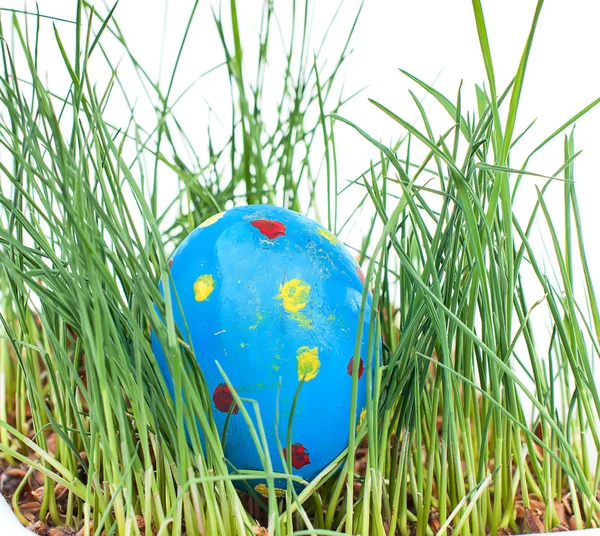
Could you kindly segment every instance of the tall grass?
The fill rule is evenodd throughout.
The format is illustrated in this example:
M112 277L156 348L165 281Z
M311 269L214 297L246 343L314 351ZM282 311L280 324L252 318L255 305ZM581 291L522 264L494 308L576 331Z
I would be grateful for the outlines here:
M373 147L374 161L350 186L363 191L372 216L371 230L358 253L373 291L373 322L385 342L381 357L372 333L366 362L370 378L367 417L357 432L349 429L349 448L298 495L291 485L284 499L255 497L270 534L475 534L527 528L522 513L542 501L547 530L559 524L558 502L567 500L577 527L599 525L599 396L594 369L599 350L600 315L584 249L574 176L576 149L570 126L600 99L572 118L557 120L557 128L519 164L510 156L523 134L515 131L529 54L542 3L538 3L522 59L508 88L497 88L481 4L472 1L487 78L485 87L476 87L477 110L464 112L460 94L451 100L412 75L404 73L448 113L448 129L436 134L421 101L413 99L421 121L412 124L390 104L373 102L373 113L382 113L398 125L398 143L390 147L345 118L335 82L350 46L341 42L339 62L321 62L308 36L309 2L294 7L279 100L263 100L266 67L273 47L274 3L264 1L256 65L247 65L235 0L226 12L214 11L214 23L224 49L224 70L231 86L231 132L222 147L194 148L175 112L174 80L198 6L196 2L165 88L133 56L112 11L102 16L83 0L76 5L74 45L67 45L58 30L53 34L69 77L68 92L53 94L38 63L39 28L52 22L37 14L3 18L0 94L0 181L0 317L3 327L0 344L0 451L8 464L25 464L43 475L44 491L39 518L83 528L87 534L254 534L258 527L232 483L233 479L274 478L261 427L252 431L265 470L230 476L210 409L210 399L192 353L174 326L168 293L163 301L156 284L168 274L165 253L203 219L234 204L270 202L319 216L315 193L322 182L327 188L326 222L332 229L343 228L335 210L343 188L336 175L335 129L352 128ZM120 43L157 113L152 130L139 122L132 102L131 117L118 126L104 120L112 98L129 97L106 41ZM170 355L177 397L171 400L154 361L148 340L153 329ZM563 140L564 164L547 177L527 169L532 154ZM181 186L161 213L160 183L165 173L175 174ZM92 78L88 68L99 56L112 73L104 85ZM560 217L549 210L545 195L561 188L565 206ZM520 197L531 193L531 181L537 185L532 212L519 214L514 208ZM361 445L369 448L362 468L355 467L355 452ZM236 398L247 421L256 405ZM541 226L547 250L540 249L534 235ZM551 327L548 340L540 330L541 318ZM265 109L273 105L277 121L269 122ZM57 499L57 485L66 488L66 499ZM21 518L18 492L12 502ZM25 69L14 58L25 58Z

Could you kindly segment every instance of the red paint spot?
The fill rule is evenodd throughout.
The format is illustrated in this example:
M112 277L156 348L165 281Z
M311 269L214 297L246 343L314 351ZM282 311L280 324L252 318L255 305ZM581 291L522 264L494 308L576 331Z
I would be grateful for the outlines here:
M280 222L272 220L261 220L252 220L251 224L270 240L280 237L285 235L286 228L284 224Z
M364 372L364 362L362 358L360 358L360 361L358 371L358 378L359 380L362 376ZM349 362L347 367L347 371L350 376L352 376L353 366L353 362L354 358L351 358Z
M299 469L302 467L311 463L309 455L304 445L299 443L291 444L292 453L291 454L292 465L295 469ZM283 451L284 456L287 460L287 448L284 448Z
M360 266L356 266L356 272L362 284L364 285L366 279L364 274Z
M170 269L173 263L173 259L170 259L168 262L168 266Z
M216 408L220 411L225 413L229 412L232 405L234 405L234 400L231 392L229 388L225 383L221 383L214 390L212 398ZM230 413L237 414L239 410L237 405L235 405Z

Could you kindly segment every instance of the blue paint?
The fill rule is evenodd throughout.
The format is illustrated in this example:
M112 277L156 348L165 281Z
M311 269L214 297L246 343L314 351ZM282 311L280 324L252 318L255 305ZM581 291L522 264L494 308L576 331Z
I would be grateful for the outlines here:
M348 372L354 353L363 287L356 262L344 247L320 225L298 213L272 206L255 205L232 209L195 229L176 250L172 258L171 273L191 335L191 345L207 382L217 428L222 432L230 405L223 379L216 365L217 360L242 398L258 401L274 470L284 472L275 440L276 431L282 444L286 445L288 422L292 401L300 383L299 374L304 379L293 420L292 434L294 473L309 481L347 447L352 379ZM230 414L225 451L228 460L236 469L261 470L262 466L241 412ZM158 364L172 390L172 383L164 352L153 333L152 343ZM368 295L360 357L366 367L371 299ZM357 418L365 404L367 375L361 364L361 377L358 381ZM275 405L280 379L279 424L275 431ZM179 308L174 306L174 318L181 331L185 332ZM285 481L275 484L285 489ZM245 405L253 418L252 407ZM254 488L258 481L249 481Z

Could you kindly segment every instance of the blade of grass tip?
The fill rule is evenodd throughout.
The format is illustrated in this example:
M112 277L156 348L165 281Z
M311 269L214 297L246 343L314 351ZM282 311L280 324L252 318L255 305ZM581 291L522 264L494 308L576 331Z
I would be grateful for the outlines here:
M575 225L579 254L583 271L589 305L594 323L595 332L596 338L600 339L600 315L593 282L588 262L584 244L583 229L577 198L576 189L571 184L571 203Z
M516 174L548 179L553 181L564 182L569 181L569 179L555 176L563 170L561 169L551 177L547 175L526 170L527 169L517 169L509 167L492 164L488 164L481 162L473 164L473 169L479 169L496 172L500 172L508 174ZM582 152L581 151L573 156L575 157Z
M85 59L86 63L91 56L93 51L99 43L102 36L107 28L109 23L114 19L114 14L120 0L117 0L106 16L103 19L102 23L100 27L96 33L94 39L91 43L87 49L87 53ZM92 5L91 12L89 18L92 19L94 15L94 8ZM91 28L91 22L90 25ZM85 73L85 67L84 70Z
M38 11L34 12L12 8L0 7L0 12L6 12L16 14L21 14L34 17L58 22L62 22L75 25L76 21L55 16L39 13Z
M466 140L471 141L471 133L468 127L468 124L464 117L460 116L456 106L451 101L438 91L415 76L408 72L402 69L399 69L403 74L412 80L424 89L438 101L448 113L453 120L457 120L457 116L461 118L460 123L460 129Z
M509 152L522 140L535 124L537 122L537 118L532 120L522 132L515 137L511 144L509 148Z
M348 125L353 128L362 136L379 149L388 158L390 162L397 171L401 178L411 186L413 185L415 179L410 179L406 174L401 164L400 164L391 150L383 144L376 140L355 124L343 117L336 114L332 114L332 117ZM406 205L406 201L401 200L402 209Z
M412 125L383 105L372 99L368 99L371 103L382 111L392 119L398 123L405 129L422 142L437 156L443 160L450 170L460 176L461 172L451 157L442 150L424 134L417 129ZM377 143L378 148L382 147L386 149L384 152L389 158L394 159L394 154L387 154L391 152L381 144ZM404 175L404 171L401 167L399 171L401 175Z
M545 146L554 138L576 122L579 119L590 111L600 103L600 97L591 102L591 103L582 109L559 127L548 136L538 145L534 149L529 155L526 160L527 163L530 159L530 158ZM527 167L524 164L523 168Z
M507 160L515 126L525 75L531 49L539 18L543 6L544 0L538 0L530 30L522 55L516 75L510 101L506 124L505 128L504 139L500 161L503 165Z
M480 0L472 0L473 7L477 31L482 55L487 75L488 81L490 85L490 99L493 122L492 120L496 142L498 147L502 147L502 130L498 106L495 76L488 35L482 6Z
M454 143L452 153L453 158L456 162L458 155L459 144L460 138L460 133L462 128L465 123L462 117L462 81L461 81L458 88L457 95L457 106L456 104L457 111L455 121L458 127L455 132L454 139Z
M493 106L487 93L476 83L475 88L477 107L479 114L479 118L477 122L473 118L473 124L472 146L470 151L471 155L478 154L482 160L486 159L489 153L487 149L490 141L495 154L500 154L500 149L497 139L490 130L495 119L493 113ZM514 79L512 79L498 99L497 106L499 108L508 96L514 83ZM471 162L471 156L465 160L465 166Z
M313 59L313 67L315 75L321 126L325 151L326 176L327 192L327 205L328 229L333 230L332 221L332 199L337 199L337 192L332 192L331 170L331 166L329 150L330 148L329 137L326 126L322 92L316 60L316 54Z
M35 469L31 466L21 481L17 486L14 492L11 500L11 504L13 511L15 515L22 525L27 526L30 524L28 519L23 515L19 506L19 499L22 491L29 481L29 479Z
M426 130L431 142L435 143L434 133L429 121L428 117L422 105L412 91L409 92L419 111L421 115L422 120L425 126ZM438 171L437 175L441 179L444 175L442 168L442 163L440 157L432 153L434 158L437 165ZM429 160L427 159L423 161L418 171L414 174L415 179L419 174Z

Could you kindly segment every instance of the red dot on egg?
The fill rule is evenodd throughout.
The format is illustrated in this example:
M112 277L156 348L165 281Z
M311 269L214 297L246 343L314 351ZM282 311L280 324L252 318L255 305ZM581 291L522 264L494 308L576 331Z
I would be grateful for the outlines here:
M259 219L251 222L251 225L258 229L260 232L270 240L280 237L285 235L286 228L284 224L275 220L271 220Z
M365 280L365 276L360 266L356 266L356 272L362 284L364 285L366 278Z
M235 404L233 396L229 388L226 383L220 383L214 390L212 398L216 408L220 411L225 413L229 412L231 407L234 406L230 413L237 414L239 410L238 406Z
M362 376L364 372L364 362L362 358L360 358L360 361L358 371L358 378L359 380ZM351 358L349 362L347 367L347 371L350 376L352 376L354 358Z
M311 463L310 459L309 454L304 445L299 443L291 444L291 457L292 465L295 469L299 469L302 467ZM283 448L283 453L287 461L287 448Z

